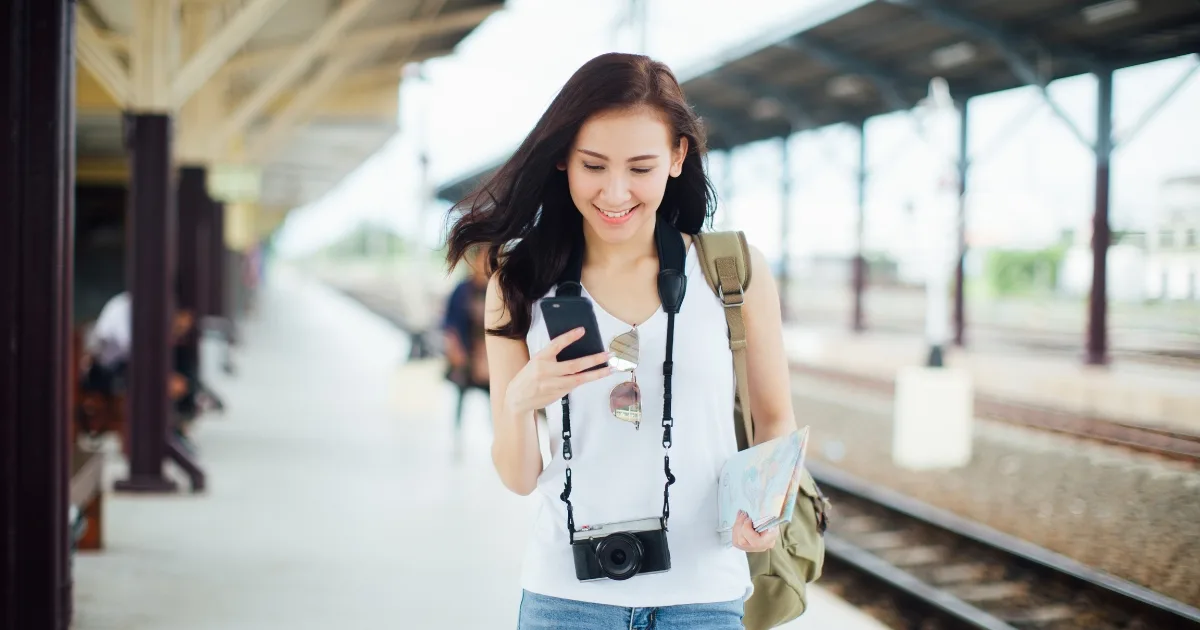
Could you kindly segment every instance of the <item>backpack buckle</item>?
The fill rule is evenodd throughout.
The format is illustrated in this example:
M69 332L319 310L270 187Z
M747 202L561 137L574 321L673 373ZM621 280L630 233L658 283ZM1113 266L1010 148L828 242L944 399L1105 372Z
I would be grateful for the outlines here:
M727 298L722 286L718 283L717 292L718 296L721 300L724 308L739 307L744 304L744 288L739 283L738 292L729 294L731 296L736 296L737 302L730 302Z

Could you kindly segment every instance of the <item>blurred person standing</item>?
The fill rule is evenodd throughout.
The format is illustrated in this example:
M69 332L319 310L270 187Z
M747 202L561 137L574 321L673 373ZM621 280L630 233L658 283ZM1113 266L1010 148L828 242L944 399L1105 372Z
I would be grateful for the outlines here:
M448 298L442 327L445 352L448 364L446 378L458 387L458 395L454 423L456 455L461 453L461 443L462 419L466 394L472 389L477 389L485 393L490 393L488 364L485 343L485 301L488 278L486 263L481 248L474 248L465 259L469 269L467 277L457 285Z

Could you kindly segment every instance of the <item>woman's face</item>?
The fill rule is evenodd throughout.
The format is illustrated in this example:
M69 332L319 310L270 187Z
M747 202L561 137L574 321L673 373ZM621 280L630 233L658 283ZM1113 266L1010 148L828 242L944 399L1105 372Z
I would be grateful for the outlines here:
M668 178L679 176L687 150L687 139L683 138L678 145L674 144L670 127L656 110L645 107L602 113L588 120L581 128L565 163L558 166L567 172L571 197L584 218L586 231L606 242L619 244L643 230L653 230L654 218L663 198Z

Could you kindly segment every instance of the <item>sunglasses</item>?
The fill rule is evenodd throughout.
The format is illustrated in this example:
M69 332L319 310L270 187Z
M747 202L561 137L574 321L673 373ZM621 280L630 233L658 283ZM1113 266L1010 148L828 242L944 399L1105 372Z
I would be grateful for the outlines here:
M610 411L617 419L634 424L636 430L640 428L641 414L641 393L634 372L638 365L639 355L639 340L637 328L613 338L609 345L610 358L608 364L614 371L631 372L632 380L614 386L609 395Z

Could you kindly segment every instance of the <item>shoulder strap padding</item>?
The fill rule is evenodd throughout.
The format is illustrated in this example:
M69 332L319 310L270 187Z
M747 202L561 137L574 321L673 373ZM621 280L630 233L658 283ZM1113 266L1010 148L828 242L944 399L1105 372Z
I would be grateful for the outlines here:
M702 232L693 237L702 264L705 277L713 291L723 298L727 304L738 299L741 292L750 286L751 272L749 248L744 233L740 231Z
M740 451L753 444L753 424L749 394L746 359L746 330L742 310L745 290L750 286L751 272L749 248L743 232L714 232L697 234L694 238L706 280L713 291L722 301L728 327L729 345L732 352L737 390L736 415L741 415L742 422L735 426Z

